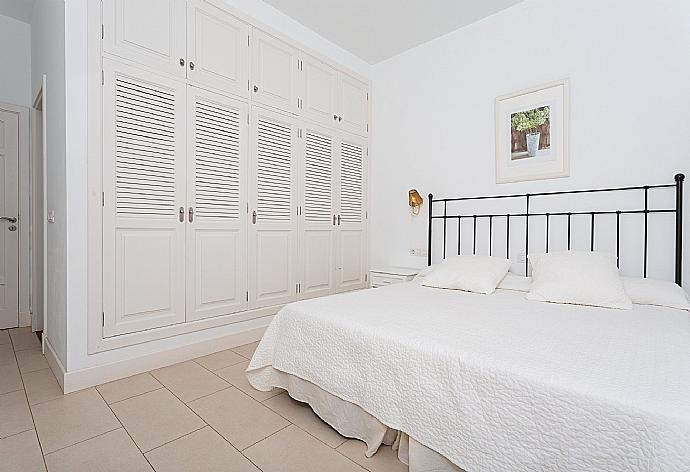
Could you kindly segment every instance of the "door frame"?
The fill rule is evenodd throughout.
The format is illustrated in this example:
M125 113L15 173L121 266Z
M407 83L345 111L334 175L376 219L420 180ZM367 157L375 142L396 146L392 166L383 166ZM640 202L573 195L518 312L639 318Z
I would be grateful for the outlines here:
M18 190L18 236L19 240L18 271L18 304L17 311L18 315L17 326L26 326L31 324L31 317L29 309L31 292L30 249L29 205L30 191L30 130L29 107L0 102L0 110L9 113L13 113L18 116L19 134L18 177L19 181Z

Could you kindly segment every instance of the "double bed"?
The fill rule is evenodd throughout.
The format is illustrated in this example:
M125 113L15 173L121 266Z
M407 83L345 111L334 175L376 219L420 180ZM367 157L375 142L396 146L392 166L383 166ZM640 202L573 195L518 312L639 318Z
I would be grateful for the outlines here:
M636 304L631 311L526 300L524 292L500 289L490 295L426 287L417 281L407 283L291 303L278 313L264 335L246 372L251 383L258 390L284 388L295 399L309 403L318 415L345 436L365 440L370 455L382 444L393 444L412 472L449 471L690 471L690 316L687 310Z

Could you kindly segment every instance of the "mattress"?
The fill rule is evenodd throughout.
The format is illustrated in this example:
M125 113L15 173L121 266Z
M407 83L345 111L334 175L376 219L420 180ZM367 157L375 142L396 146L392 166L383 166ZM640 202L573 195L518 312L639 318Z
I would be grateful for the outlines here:
M517 292L498 291L491 296L423 287L413 282L292 303L281 310L270 324L247 370L251 385L263 391L272 388L276 372L285 372L310 382L329 393L358 406L385 425L405 433L467 471L543 470L690 471L690 319L687 311L638 305L632 310L615 310L529 301Z

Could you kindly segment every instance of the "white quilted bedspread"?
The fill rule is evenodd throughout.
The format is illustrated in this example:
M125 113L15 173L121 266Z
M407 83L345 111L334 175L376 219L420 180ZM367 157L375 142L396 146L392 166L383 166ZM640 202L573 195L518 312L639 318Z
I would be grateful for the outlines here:
M273 368L300 377L345 400L357 404L386 425L405 432L469 472L505 471L690 471L690 317L687 311L637 305L630 311L560 305L524 300L524 294L505 291L484 295L422 287L415 282L297 302L282 308L267 330L248 368L248 378L257 389L270 390Z

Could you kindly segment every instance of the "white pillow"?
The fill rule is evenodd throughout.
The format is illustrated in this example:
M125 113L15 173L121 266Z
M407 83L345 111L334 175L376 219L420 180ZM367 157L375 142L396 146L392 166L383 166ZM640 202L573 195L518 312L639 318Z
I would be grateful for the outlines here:
M436 266L432 266L432 271L422 280L422 285L430 287L462 290L486 294L490 294L494 292L498 284L506 274L511 264L509 260L496 257L469 255L462 255L449 258Z
M632 309L632 301L625 291L613 256L606 253L566 251L534 255L530 255L529 259L532 267L532 284L526 298L532 300L560 303L596 306L609 308L626 309Z
M532 282L532 278L523 276L508 272L498 285L497 289L509 290L523 292L528 292L530 288Z
M622 277L622 279L625 291L635 304L662 306L690 311L690 301L687 294L684 289L674 283L669 281L641 278Z

